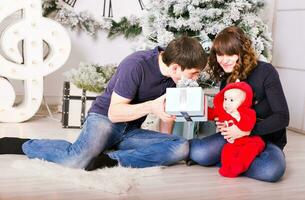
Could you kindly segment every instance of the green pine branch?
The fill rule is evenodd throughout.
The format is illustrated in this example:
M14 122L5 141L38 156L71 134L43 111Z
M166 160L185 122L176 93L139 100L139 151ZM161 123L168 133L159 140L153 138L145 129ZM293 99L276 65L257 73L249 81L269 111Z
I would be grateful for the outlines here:
M118 35L123 34L125 38L129 38L134 37L138 35L142 32L142 28L140 27L139 23L138 23L134 25L130 24L130 23L126 17L124 17L118 22L112 20L112 25L109 31L108 36L109 38L114 37Z

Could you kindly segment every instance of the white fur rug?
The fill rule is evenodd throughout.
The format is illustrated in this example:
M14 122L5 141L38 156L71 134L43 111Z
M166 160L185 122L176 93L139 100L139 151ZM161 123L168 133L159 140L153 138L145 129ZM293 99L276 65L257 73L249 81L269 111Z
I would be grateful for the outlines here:
M155 175L160 173L161 167L157 167L140 169L119 167L99 169L97 170L88 172L84 170L78 169L74 169L65 167L49 162L43 161L36 159L29 160L31 159L21 158L23 159L17 159L11 163L11 167L15 170L21 171L29 176L38 177L40 178L43 177L49 180L63 181L78 185L84 187L93 188L101 190L107 192L119 194L126 193L130 189L135 186L139 184L144 177L151 176Z

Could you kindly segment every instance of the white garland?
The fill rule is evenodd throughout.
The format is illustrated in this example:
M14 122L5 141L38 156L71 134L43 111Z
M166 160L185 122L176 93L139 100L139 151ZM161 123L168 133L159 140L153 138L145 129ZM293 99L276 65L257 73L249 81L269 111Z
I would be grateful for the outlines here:
M86 32L90 35L94 35L96 34L98 30L102 29L103 30L109 30L111 27L112 23L111 19L107 18L103 18L102 20L98 21L91 17L89 13L85 11L78 14L71 10L65 8L61 8L57 14L56 13L55 20L65 25L69 26L73 29L78 28Z
M80 67L76 69L72 69L64 73L68 80L78 87L86 90L88 91L101 93L107 86L108 82L111 78L115 72L117 68L117 65L113 64L102 65L98 64L82 63L80 63Z
M45 10L54 7L54 3L56 5L54 9L56 10L55 16L52 16L54 19L64 25L71 27L72 29L76 29L84 31L90 35L94 35L100 30L102 30L109 31L112 26L113 19L105 17L104 17L100 20L98 20L91 16L88 12L89 11L84 11L77 13L76 12L72 10L67 8L64 3L61 3L57 0L43 0L43 9ZM139 18L133 15L126 17L130 25L134 25L140 22Z

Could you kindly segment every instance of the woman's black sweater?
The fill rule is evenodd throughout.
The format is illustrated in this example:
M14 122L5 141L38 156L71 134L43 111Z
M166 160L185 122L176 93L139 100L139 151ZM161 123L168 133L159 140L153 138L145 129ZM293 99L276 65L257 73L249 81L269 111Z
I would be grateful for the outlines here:
M281 84L278 73L274 67L269 63L259 61L257 66L251 73L244 81L251 85L253 90L254 95L253 102L253 107L256 112L257 118L256 124L251 133L251 135L260 135L265 142L271 142L279 147L283 149L287 142L286 133L286 128L289 123L289 112L288 107L284 93ZM226 82L225 80L221 82L221 89L225 87Z

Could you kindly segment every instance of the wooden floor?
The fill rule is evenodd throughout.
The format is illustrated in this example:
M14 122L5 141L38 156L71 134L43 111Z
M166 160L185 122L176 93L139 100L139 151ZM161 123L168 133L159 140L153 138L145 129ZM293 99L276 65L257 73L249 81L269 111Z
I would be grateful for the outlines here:
M288 144L285 149L287 161L287 172L279 183L267 183L250 179L245 177L241 177L232 179L219 176L216 167L206 167L194 166L188 167L182 164L177 165L163 169L153 176L147 177L140 183L129 190L127 194L120 195L103 192L98 190L79 187L80 186L70 185L65 182L56 182L44 179L30 177L9 167L12 161L20 156L13 156L9 159L0 156L0 199L25 199L32 200L41 199L45 200L50 199L71 199L75 200L82 199L126 199L136 200L140 199L151 200L165 199L180 200L204 199L211 200L215 199L238 200L258 199L279 200L288 200L305 199L305 135L295 133L290 131L288 135ZM77 137L79 130L69 129L62 129L60 123L48 118L35 118L26 123L12 124L0 123L0 137L7 136L12 136L38 138L60 138L72 141Z

